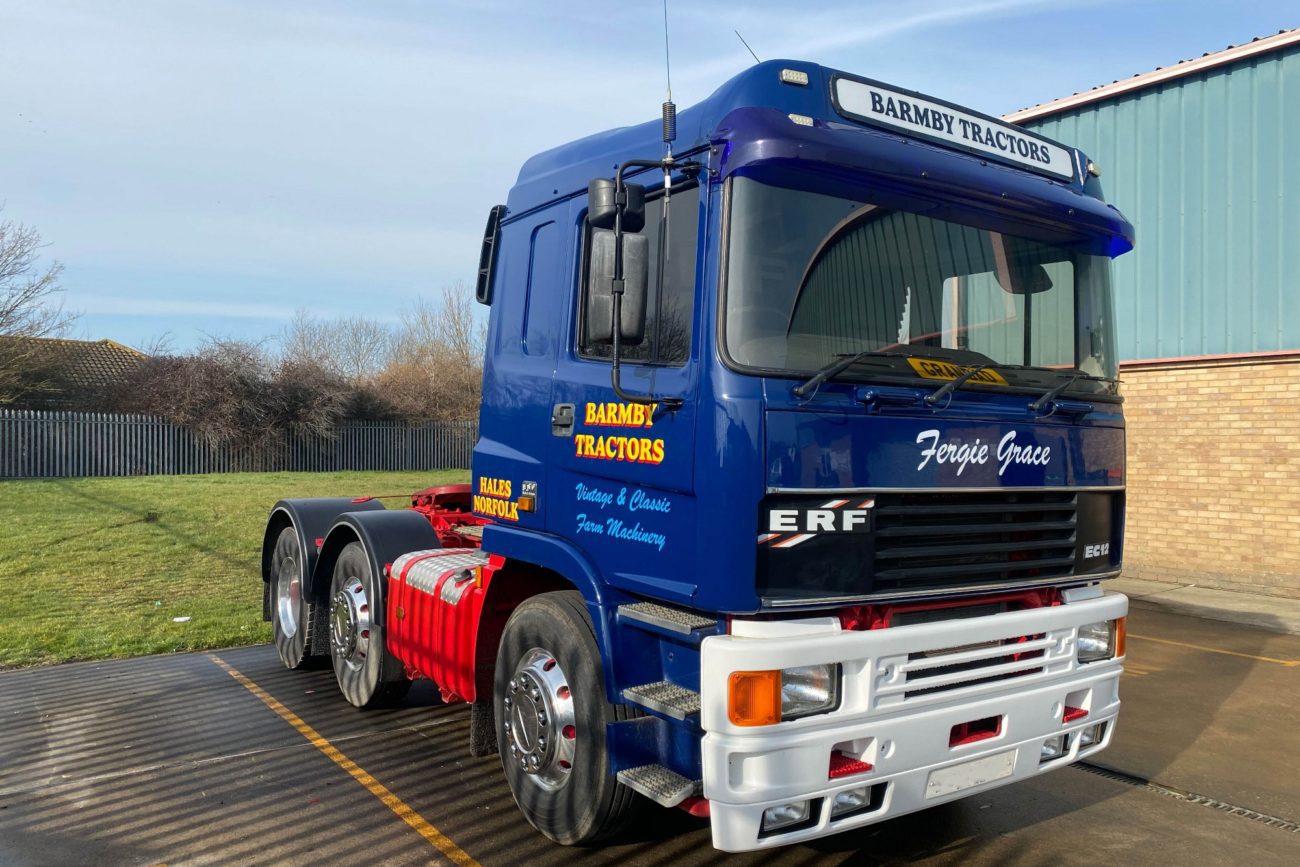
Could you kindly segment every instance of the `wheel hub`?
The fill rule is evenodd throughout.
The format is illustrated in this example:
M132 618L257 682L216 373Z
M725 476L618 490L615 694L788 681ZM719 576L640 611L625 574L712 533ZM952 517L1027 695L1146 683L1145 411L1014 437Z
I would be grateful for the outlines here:
M370 608L363 583L354 577L348 579L334 595L331 610L331 642L336 655L351 667L358 667L363 664L368 653L371 627Z
M295 558L291 556L285 558L282 562L276 586L277 600L277 612L280 627L283 635L291 637L298 632L298 617L301 600L301 573ZM289 577L285 580L286 573Z
M520 661L508 686L504 700L504 729L511 760L545 789L553 790L562 785L571 774L575 755L576 719L573 699L567 678L553 654L543 648L534 648L526 653Z

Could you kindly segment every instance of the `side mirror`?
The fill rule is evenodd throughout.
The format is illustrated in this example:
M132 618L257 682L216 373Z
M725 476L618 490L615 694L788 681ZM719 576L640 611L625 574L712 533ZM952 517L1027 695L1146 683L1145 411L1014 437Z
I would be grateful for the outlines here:
M588 220L592 226L601 229L614 229L616 206L615 190L616 186L613 180L598 178L589 182L588 191L589 205ZM622 229L626 232L639 232L643 229L645 220L645 189L643 185L624 183L627 201L623 216Z
M586 306L586 332L588 340L598 343L612 343L613 294L612 289L616 240L615 232L607 229L593 228L590 234ZM619 327L620 344L633 346L640 345L645 335L649 253L648 238L642 234L626 234L622 235L624 288Z

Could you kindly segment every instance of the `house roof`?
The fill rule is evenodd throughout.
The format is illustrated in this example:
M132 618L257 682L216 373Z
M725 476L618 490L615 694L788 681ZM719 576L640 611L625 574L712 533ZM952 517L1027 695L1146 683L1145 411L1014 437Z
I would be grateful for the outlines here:
M1280 31L1272 36L1256 37L1247 43L1229 46L1221 51L1206 53L1199 57L1181 60L1171 66L1161 67L1107 84L1097 86L1082 92L1007 114L1003 119L1016 123L1031 121L1180 78L1262 54L1282 50L1300 44L1300 28Z
M111 340L87 341L53 338L13 337L0 337L0 341L21 344L23 354L27 354L40 368L56 372L64 391L90 391L119 383L147 357L144 353Z

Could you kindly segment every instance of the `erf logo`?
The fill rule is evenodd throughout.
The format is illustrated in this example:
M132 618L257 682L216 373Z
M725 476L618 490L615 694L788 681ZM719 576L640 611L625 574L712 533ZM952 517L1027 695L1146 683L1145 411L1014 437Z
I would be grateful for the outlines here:
M757 540L760 545L768 545L773 548L787 548L795 546L819 534L860 533L869 532L871 527L870 514L875 504L874 497L859 501L846 499L831 500L816 507L792 508L773 508L768 511L765 531L760 533Z
M1102 543L1098 544L1085 546L1085 558L1088 559L1103 556L1109 554L1109 543Z
M870 524L870 509L774 509L769 512L768 533L840 533L867 532Z

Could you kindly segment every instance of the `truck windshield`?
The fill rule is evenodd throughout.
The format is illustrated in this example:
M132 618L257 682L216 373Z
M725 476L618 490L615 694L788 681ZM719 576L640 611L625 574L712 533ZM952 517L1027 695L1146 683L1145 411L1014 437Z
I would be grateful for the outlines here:
M996 232L868 202L766 184L747 177L732 178L725 312L726 351L737 365L796 376L823 368L838 357L875 350L842 374L845 378L951 380L974 365L989 364L992 372L971 377L970 385L1035 389L1054 386L1066 375L1082 374L1067 390L1093 394L1114 393L1115 368L1108 259L1028 237Z

